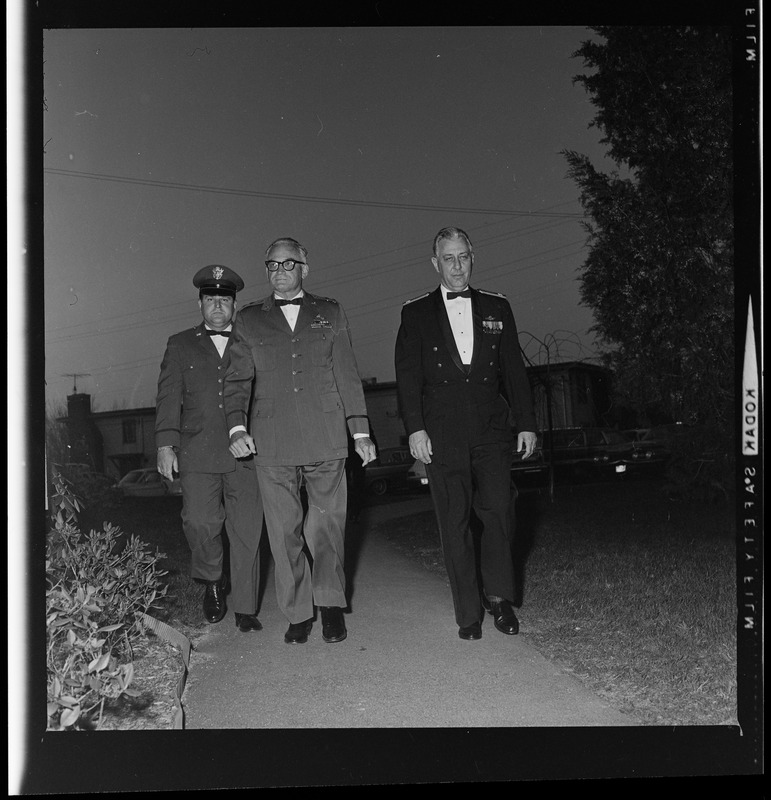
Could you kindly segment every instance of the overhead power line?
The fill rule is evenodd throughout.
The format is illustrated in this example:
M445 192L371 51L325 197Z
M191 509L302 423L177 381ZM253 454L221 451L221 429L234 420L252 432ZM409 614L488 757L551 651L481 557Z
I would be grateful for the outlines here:
M511 209L487 209L384 202L380 201L369 201L267 192L191 184L168 181L161 181L53 168L45 168L43 172L69 177L183 190L291 201L366 207L388 208L402 210L439 211L455 213L497 215L524 217L561 217L577 219L584 215L577 213L538 211L522 211Z

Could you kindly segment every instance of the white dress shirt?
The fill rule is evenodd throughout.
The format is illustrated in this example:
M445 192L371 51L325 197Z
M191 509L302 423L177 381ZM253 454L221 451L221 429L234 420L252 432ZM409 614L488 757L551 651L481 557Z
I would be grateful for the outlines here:
M284 305L279 307L283 313L291 329L294 331L300 309L300 305ZM304 295L304 291L302 290L294 297L290 299L302 298ZM274 295L274 300L281 299Z
M217 349L221 358L224 354L224 351L227 345L228 337L214 335L209 337ZM226 327L223 331L232 331L232 324ZM207 325L205 325L206 330L213 330Z
M451 328L461 360L464 365L471 364L474 344L473 325L473 318L470 298L464 298L458 297L451 300L447 298L448 289L442 284L441 289ZM463 291L469 288L464 287Z

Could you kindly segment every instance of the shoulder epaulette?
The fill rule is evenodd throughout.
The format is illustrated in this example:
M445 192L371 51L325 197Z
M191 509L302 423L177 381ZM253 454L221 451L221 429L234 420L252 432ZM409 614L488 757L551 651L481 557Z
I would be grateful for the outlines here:
M403 305L406 305L426 297L430 294L430 291L428 291L423 294L419 296L415 297L404 302Z
M304 296L308 297L311 302L318 301L328 302L339 305L339 301L334 298L317 295L306 291Z
M479 292L487 295L496 296L505 299L507 299L505 294L488 290L482 289L478 289Z

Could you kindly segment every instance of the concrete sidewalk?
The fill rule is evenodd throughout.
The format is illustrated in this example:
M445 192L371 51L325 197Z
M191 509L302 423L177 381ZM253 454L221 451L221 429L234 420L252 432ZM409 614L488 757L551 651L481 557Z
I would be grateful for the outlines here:
M449 586L444 577L429 572L397 550L373 530L375 524L430 509L429 496L368 508L358 523L348 525L347 560L351 613L345 615L349 637L340 643L324 643L318 620L306 645L287 645L282 639L288 624L276 607L272 573L268 577L259 614L264 630L245 634L236 630L232 612L196 640L183 702L186 729L431 728L632 726L635 721L608 706L573 677L542 657L522 635L508 637L496 631L489 616L484 619L482 640L465 641L458 638ZM528 626L525 607L519 617L525 634Z

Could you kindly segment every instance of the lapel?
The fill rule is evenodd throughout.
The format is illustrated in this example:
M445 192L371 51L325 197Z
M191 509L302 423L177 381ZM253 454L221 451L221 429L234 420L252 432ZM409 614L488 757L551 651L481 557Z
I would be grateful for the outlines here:
M215 344L211 341L212 337L208 336L205 332L205 326L202 321L195 330L195 334L199 345L202 349L204 354L208 357L215 356L219 361L220 357Z
M265 314L265 318L268 324L275 329L285 334L291 335L293 332L283 312L280 307L276 305L274 295L272 294L265 298L261 306L262 310ZM298 318L295 328L297 331L300 321L300 314ZM302 314L303 307L301 305L300 312Z
M471 289L471 301L473 324L474 342L473 346L472 359L469 371L473 368L477 361L481 346L483 331L482 321L481 298L477 290Z
M462 372L466 373L466 368L462 363L456 343L451 328L447 311L440 286L435 290L434 297L435 313L447 348L454 363ZM476 349L476 337L475 335L475 351Z

